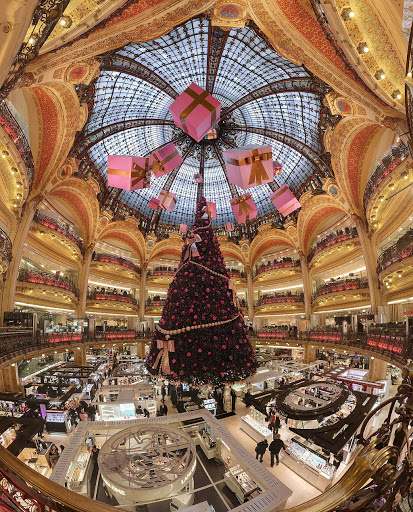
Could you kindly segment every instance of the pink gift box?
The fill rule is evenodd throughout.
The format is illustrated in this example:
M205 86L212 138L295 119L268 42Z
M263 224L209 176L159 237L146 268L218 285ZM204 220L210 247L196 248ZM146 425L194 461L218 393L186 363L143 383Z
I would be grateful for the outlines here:
M231 222L227 222L225 225L225 231L230 232L234 231L234 224Z
M270 195L270 198L274 205L281 214L285 217L294 211L301 207L301 206L297 199L291 191L286 185L284 185Z
M230 202L236 219L239 224L255 218L258 212L255 204L250 193L247 193L237 198L233 198Z
M160 207L171 212L174 208L176 204L177 200L177 196L174 194L165 190L162 190L159 195L158 199L160 202Z
M108 186L119 188L130 191L147 188L149 187L150 183L149 158L125 156L108 155L107 166Z
M154 210L158 210L156 209L160 206L160 202L159 199L155 198L151 198L151 199L148 204L148 207Z
M272 150L271 146L248 145L240 148L234 148L223 152L229 179L230 182L245 190L246 189L267 183L273 182L273 171Z
M196 84L192 82L189 87L173 102L169 108L175 124L187 133L198 142L214 127L220 118L221 103Z
M282 170L282 166L279 162L275 161L273 161L273 176L280 175Z
M216 208L216 203L210 202L207 201L207 207L208 213L211 219L215 219L217 217Z
M194 175L194 179L196 183L201 183L203 182L203 178L202 178L201 174L197 173L195 174Z
M185 224L180 224L180 227L179 232L182 234L186 234L188 229L188 226Z
M183 160L177 149L173 143L171 143L166 146L160 149L149 157L149 165L151 166L151 170L156 177L160 177L170 172L174 169L179 165L183 163Z

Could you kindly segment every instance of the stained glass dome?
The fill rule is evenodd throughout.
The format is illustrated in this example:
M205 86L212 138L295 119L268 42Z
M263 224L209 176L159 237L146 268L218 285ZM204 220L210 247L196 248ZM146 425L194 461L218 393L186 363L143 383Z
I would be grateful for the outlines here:
M106 188L106 195L149 219L155 215L160 215L158 222L175 225L193 222L197 197L201 194L217 205L217 218L213 221L216 228L229 221L236 222L229 201L245 191L229 182L222 154L224 150L249 144L272 145L273 158L283 165L282 173L272 183L258 186L249 190L258 208L258 217L276 211L268 196L285 182L294 191L321 167L320 154L324 153L320 128L322 102L327 87L304 68L288 61L275 51L257 27L252 24L244 28L227 31L212 26L208 19L201 17L192 19L156 40L126 46L102 57L101 72L94 85L93 104L82 138L75 149L78 155L86 156L88 164L103 188L107 187L106 163L108 154L147 156L170 142L174 142L184 159L184 163L170 173L159 178L152 175L150 189L131 191ZM216 139L195 141L174 124L168 109L174 99L186 89L191 82L195 82L221 102L222 108ZM148 207L149 200L158 195L163 187L178 195L178 202L173 212L164 211L156 214ZM203 184L197 184L192 177L199 172L203 175Z

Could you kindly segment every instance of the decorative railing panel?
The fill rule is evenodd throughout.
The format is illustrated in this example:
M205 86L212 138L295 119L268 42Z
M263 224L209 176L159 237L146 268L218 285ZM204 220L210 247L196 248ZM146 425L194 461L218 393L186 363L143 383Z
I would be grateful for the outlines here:
M368 282L367 278L356 278L354 279L349 279L337 281L326 283L317 288L317 289L313 294L312 298L315 299L320 296L331 293L342 292L360 289L364 289L368 288Z
M254 276L270 271L274 270L287 268L300 267L300 261L287 257L281 259L277 259L272 262L269 262L267 265L263 264L258 267L258 265L254 270Z
M33 221L43 226L53 230L69 239L78 246L81 250L82 254L84 253L82 240L73 229L71 226L62 222L42 214L37 211L34 216Z
M50 286L60 288L69 292L73 293L75 296L79 297L79 291L73 282L73 281L66 277L46 273L46 272L35 271L31 271L26 269L19 269L18 280L22 282L32 283Z
M121 294L106 292L99 292L95 291L88 293L87 297L89 300L106 301L121 302L136 305L139 303L132 295L128 294Z
M385 269L392 264L401 261L406 258L413 256L413 229L409 229L396 243L387 249L379 256L377 264L377 273L379 273Z
M12 258L12 243L8 235L0 228L0 251L8 262L10 262Z
M359 237L356 227L351 228L346 228L330 234L317 241L313 246L307 258L308 263L319 253L326 248L345 241Z
M281 303L304 303L304 294L298 294L294 295L290 294L274 294L272 295L265 295L257 300L255 303L255 306L260 306L268 304Z
M156 267L158 268L148 270L147 274L148 278L150 276L174 276L177 270L178 269L170 267L166 268L160 268Z
M94 254L93 260L99 262L112 263L132 270L138 274L140 274L140 270L139 266L128 260L124 258L118 256L106 254Z

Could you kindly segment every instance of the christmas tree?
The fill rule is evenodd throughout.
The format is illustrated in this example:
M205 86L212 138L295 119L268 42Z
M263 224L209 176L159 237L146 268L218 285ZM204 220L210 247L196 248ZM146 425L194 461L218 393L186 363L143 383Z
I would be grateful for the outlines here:
M257 366L254 350L249 342L242 314L240 310L234 286L228 272L216 237L213 232L205 198L201 198L197 206L195 223L186 238L177 272L168 290L166 303L146 361L147 370L153 375L159 374L173 382L183 382L196 386L211 384L215 386L241 381L254 374Z

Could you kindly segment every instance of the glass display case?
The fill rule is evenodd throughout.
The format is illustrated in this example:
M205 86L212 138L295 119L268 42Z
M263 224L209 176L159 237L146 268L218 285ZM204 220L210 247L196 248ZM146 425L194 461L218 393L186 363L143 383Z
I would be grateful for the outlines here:
M260 491L260 489L255 481L242 469L240 465L236 465L229 468L229 470L224 474L225 482L228 487L236 496L238 500L242 503L258 495Z
M209 425L206 423L199 429L198 434L201 448L208 459L214 458L216 453L216 441L212 430Z
M257 442L263 441L265 439L270 440L272 437L272 432L267 428L265 415L257 410L251 406L249 414L245 416L241 417L241 429L249 435L253 439Z
M83 494L87 494L87 490L85 487L86 485L87 488L89 468L89 464L91 453L86 446L82 446L82 450L77 459L72 461L66 474L66 478L67 486L72 491Z
M291 443L285 450L286 455L283 459L283 463L319 490L324 491L330 483L335 471L334 465L330 464L327 456L317 450L310 447L307 441L301 441L295 437L291 439Z

